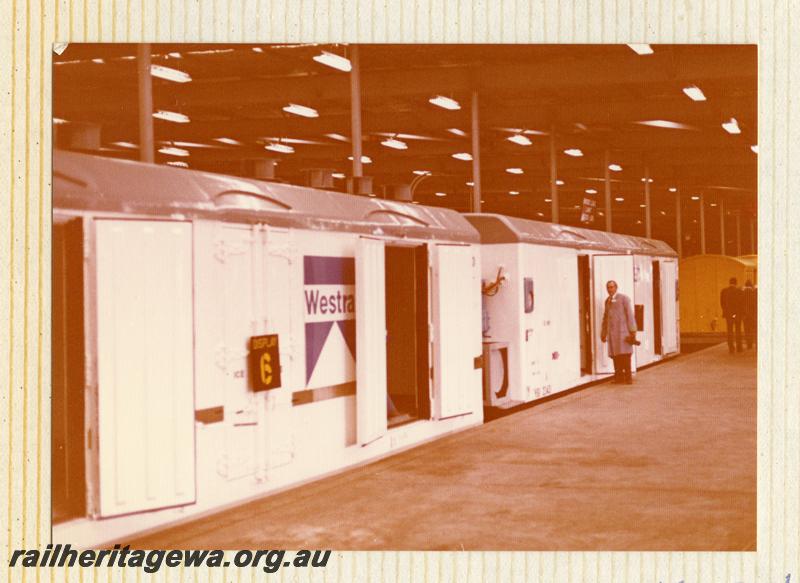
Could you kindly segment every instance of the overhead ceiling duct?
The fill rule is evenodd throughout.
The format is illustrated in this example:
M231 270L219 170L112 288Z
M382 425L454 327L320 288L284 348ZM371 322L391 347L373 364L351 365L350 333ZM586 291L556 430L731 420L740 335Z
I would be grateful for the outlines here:
M329 169L306 169L304 172L307 186L326 189L334 187L333 170Z
M244 174L249 177L264 180L274 180L275 176L276 160L271 158L253 158L253 159L244 159Z
M361 176L363 177L349 177L347 180L347 189L350 194L363 195L368 195L373 194L373 177Z
M411 202L413 198L410 184L402 183L388 185L387 192L388 197L394 200L405 202Z
M78 151L99 151L101 148L101 125L89 122L69 122L71 123L59 124L54 125L54 142L57 148Z

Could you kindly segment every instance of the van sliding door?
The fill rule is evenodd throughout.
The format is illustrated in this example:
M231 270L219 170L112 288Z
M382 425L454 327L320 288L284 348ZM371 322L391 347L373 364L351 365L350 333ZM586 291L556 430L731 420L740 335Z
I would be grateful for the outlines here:
M470 245L434 245L432 257L433 273L433 327L434 383L434 418L439 419L470 413L474 402L481 394L481 370L474 367L474 357L481 355L480 306L480 284L478 268Z
M105 517L192 503L195 499L195 446L194 423L192 284L192 224L185 222L117 220L98 220L96 227L97 367L98 374L96 436L91 445L97 457L99 496L95 488L94 515Z
M360 445L365 445L383 436L387 430L387 373L385 295L385 256L384 241L375 239L359 238L356 249L355 266L356 336L356 364L357 440Z
M606 298L609 297L605 286L609 280L615 280L618 286L618 292L628 296L631 300L631 306L633 310L634 292L634 260L632 255L596 255L592 256L593 272L594 308L594 319L595 373L614 373L613 361L608 355L608 344L601 341L601 330Z
M666 260L661 262L661 282L660 289L662 300L662 341L663 353L666 354L677 352L678 348L677 327L678 311L678 299L676 295L677 281L677 262L673 260Z

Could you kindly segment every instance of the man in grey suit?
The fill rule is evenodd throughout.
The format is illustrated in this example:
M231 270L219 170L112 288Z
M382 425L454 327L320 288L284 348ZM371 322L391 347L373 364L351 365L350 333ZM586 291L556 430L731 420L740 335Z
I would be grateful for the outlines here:
M601 331L601 341L608 342L609 356L613 359L615 372L615 383L621 383L632 384L631 365L632 345L637 343L635 335L637 328L632 303L629 297L617 292L618 287L616 281L610 280L606 286L608 294L605 305Z

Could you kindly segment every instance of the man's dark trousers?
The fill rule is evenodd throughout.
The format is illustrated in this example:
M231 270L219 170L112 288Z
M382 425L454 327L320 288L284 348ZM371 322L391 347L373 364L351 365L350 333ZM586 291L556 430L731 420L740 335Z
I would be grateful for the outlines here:
M738 317L726 317L727 329L727 340L730 353L737 351L741 352L743 350L742 345L742 319ZM735 334L735 345L734 342L734 332Z
M615 373L615 382L619 383L632 381L631 364L631 360L632 354L621 354L613 357Z

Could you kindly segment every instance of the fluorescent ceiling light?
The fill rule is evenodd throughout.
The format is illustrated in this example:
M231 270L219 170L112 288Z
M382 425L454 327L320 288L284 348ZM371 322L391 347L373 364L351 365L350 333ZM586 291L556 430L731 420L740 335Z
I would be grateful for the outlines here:
M350 60L344 57L326 51L322 51L321 54L312 57L314 61L332 68L345 72L349 72L353 69Z
M273 143L265 145L265 149L276 152L289 154L295 151L293 147L285 144L277 143Z
M548 203L552 202L552 199L550 198L546 198L545 197L544 202Z
M535 213L538 215L536 216L543 217L544 215L544 213L540 212Z
M655 127L673 129L688 129L690 130L695 129L694 127L684 124L667 120L656 119L658 120L647 120L635 122L635 123L648 126Z
M258 53L262 53L264 52L263 48L259 47L254 47L253 46L252 51Z
M730 134L740 134L741 132L740 128L739 128L737 120L734 118L732 118L727 122L722 123L723 129Z
M520 145L524 146L528 146L532 144L531 140L525 136L520 134L516 134L507 138L507 140Z
M163 143L167 143L178 146L182 147L199 148L212 148L217 147L212 145L194 142L178 141L173 141L169 142L161 142Z
M506 171L508 173L520 175L524 173L523 169L514 167L515 168L507 168Z
M447 131L453 134L461 137L465 137L467 134L463 130L456 128L448 128L448 130Z
M620 165L616 164L610 164L609 167L610 170L617 172L622 171L622 167Z
M150 70L152 76L171 81L181 83L191 82L192 78L189 74L179 70L159 65L151 65Z
M152 114L155 118L176 123L186 123L190 122L190 118L183 114L177 112L158 110Z
M587 189L584 191L588 194L597 194L597 190L595 189L593 189L589 188L591 189Z
M115 142L112 142L112 144L125 148L136 149L138 149L138 145L135 144L130 142L124 141L119 141Z
M758 154L758 145L756 144L757 145L753 145L749 148L755 153Z
M308 118L316 118L320 115L318 113L315 109L308 107L291 103L281 109L284 111L296 115Z
M635 52L639 55L648 55L654 52L652 48L649 44L634 44L628 43L628 46Z
M563 180L558 179L557 181L556 179L556 185L561 186L563 186L565 184Z
M695 196L691 196L691 200L695 201L699 201L700 200L700 196L694 195Z
M372 163L372 162L371 158L365 155L361 155L361 162L364 164L368 164ZM348 160L352 161L354 157L350 156L349 155Z
M93 58L95 59L91 59L91 62L98 64L104 64L105 62L105 60L101 58Z
M640 208L646 208L647 205L645 204L640 204L640 206L639 204Z
M386 147L401 150L406 150L408 147L406 143L399 140L393 138L389 138L381 142L382 145Z
M415 170L414 169L413 174L420 176L430 175L431 173L431 171L427 170Z
M465 152L461 152L461 153L452 154L452 157L461 160L467 161L471 161L473 159L472 158L471 154Z
M461 109L460 104L456 101L450 98L443 96L439 95L429 99L430 103L439 107L450 110L457 110Z
M717 205L717 203L710 203L711 208L712 207L716 207Z
M343 179L347 176L343 173L332 173L332 177L335 178L339 179Z
M667 190L669 190L669 192L677 192L677 188L675 187L671 187Z
M475 186L474 185L474 182L470 181L468 181L467 183L466 181L466 186L471 187Z
M509 191L509 195L510 195L514 196L519 195L519 191L515 191L511 190L513 191Z
M576 157L580 157L583 156L583 152L579 149L575 148L572 148L564 150L564 153L570 156Z
M327 133L329 134L325 134L325 136L335 140L345 142L349 141L350 140L346 137L340 134L336 133Z
M189 152L185 149L168 146L166 146L159 149L158 151L166 155L179 156L189 156Z
M242 143L237 140L231 138L223 137L221 138L215 138L214 140L224 144L231 145L242 145Z
M617 197L616 196L615 201L619 202L623 202L624 200L624 198L622 197Z
M641 182L644 182L653 183L654 179L650 178L647 178L643 177L642 179L641 177Z
M443 192L435 192L435 196L439 197L443 197L447 196L447 194Z
M171 52L167 54L169 55L168 56L175 59L181 59L183 58L180 52Z
M683 88L683 92L691 99L695 101L706 101L706 97L700 88L693 85Z
M172 166L179 167L188 168L188 163L184 161L169 161L165 164Z

